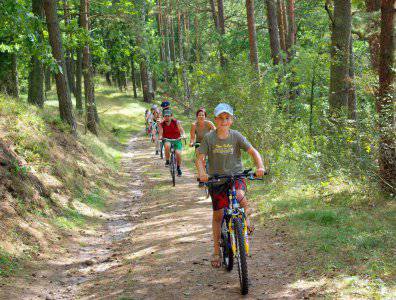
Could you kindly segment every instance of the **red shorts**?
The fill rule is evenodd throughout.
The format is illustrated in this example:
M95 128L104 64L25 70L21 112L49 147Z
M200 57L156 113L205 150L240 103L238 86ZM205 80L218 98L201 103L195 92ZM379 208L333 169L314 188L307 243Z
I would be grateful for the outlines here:
M229 207L228 206L228 202L229 200L228 196L228 192L231 187L231 182L230 184L229 182L224 184L215 186L211 186L209 187L209 191L212 201L212 206L214 211ZM235 182L235 186L236 190L241 190L245 191L247 190L246 183L245 179L241 178L242 179L237 179ZM243 199L237 199L239 201Z

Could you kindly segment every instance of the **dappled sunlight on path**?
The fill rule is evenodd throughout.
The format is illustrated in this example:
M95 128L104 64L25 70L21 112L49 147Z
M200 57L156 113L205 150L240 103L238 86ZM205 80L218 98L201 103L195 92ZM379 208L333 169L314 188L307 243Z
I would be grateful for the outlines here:
M176 187L172 187L169 171L164 165L164 161L155 156L152 144L144 136L132 141L123 160L123 172L130 173L132 185L139 178L144 182L143 195L136 198L130 205L140 208L133 215L133 228L125 238L112 248L120 263L99 274L94 280L85 282L80 289L80 297L87 299L116 299L124 297L126 299L214 299L240 299L238 275L236 270L228 273L222 269L213 269L210 265L210 256L212 251L211 228L211 201L204 197L204 192L198 188L194 174L184 168L182 177L176 179ZM296 288L294 268L291 263L281 237L258 229L252 243L252 256L249 260L249 267L251 283L250 294L243 299L300 299L312 288L302 289Z

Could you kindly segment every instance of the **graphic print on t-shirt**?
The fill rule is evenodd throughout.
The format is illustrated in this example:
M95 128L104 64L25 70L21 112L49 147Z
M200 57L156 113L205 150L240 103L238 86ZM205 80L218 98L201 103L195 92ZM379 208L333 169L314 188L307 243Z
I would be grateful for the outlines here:
M227 154L233 154L234 150L233 145L231 144L225 144L221 145L217 144L215 145L214 146L213 153L226 155Z

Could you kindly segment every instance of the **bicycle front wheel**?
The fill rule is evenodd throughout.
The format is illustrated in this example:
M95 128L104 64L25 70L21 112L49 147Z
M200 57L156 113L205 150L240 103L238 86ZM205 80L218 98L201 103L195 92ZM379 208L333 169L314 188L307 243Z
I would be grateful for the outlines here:
M237 253L236 257L237 261L239 277L241 292L242 296L248 294L248 271L246 255L245 242L245 237L243 233L243 224L241 219L235 218L233 222L235 234L236 248Z
M227 221L223 221L222 225L221 238L221 247L223 264L225 268L228 272L232 271L234 263L234 255L232 250L231 243L230 234L227 228Z

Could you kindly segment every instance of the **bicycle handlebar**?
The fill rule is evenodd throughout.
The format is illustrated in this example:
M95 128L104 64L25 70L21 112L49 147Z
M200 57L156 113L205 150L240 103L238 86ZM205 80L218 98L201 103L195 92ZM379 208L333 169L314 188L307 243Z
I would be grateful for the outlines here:
M246 178L250 180L263 180L263 178L257 178L255 172L254 172L250 169L248 170L246 170L241 173L230 175L215 175L211 177L209 177L209 180L205 183L215 183L220 181L220 179L231 179ZM198 177L197 181L200 181Z

